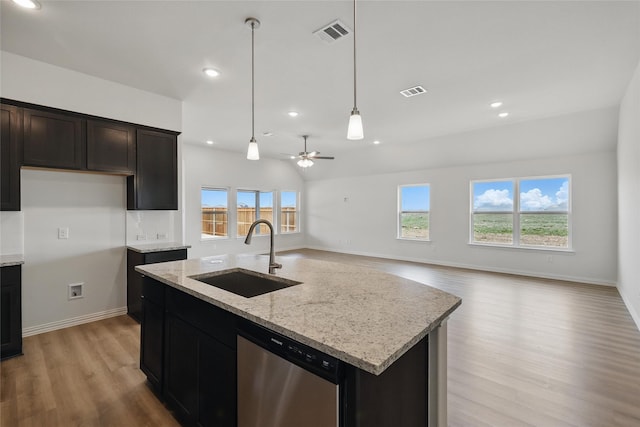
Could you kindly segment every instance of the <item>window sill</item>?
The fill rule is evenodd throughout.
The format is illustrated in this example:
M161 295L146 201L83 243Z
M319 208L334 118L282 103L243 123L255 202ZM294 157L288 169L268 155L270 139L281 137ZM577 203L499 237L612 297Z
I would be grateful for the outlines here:
M431 239L412 238L400 237L396 237L396 240L402 241L415 242L421 242L430 243L431 241Z
M557 248L553 247L533 246L518 246L498 244L492 243L488 243L468 242L469 247L470 246L485 247L497 249L518 250L530 251L543 252L547 252L575 254L575 250L571 248Z
M227 236L213 236L211 237L202 237L201 236L200 241L204 243L209 242L215 242L223 240L229 240L229 237Z

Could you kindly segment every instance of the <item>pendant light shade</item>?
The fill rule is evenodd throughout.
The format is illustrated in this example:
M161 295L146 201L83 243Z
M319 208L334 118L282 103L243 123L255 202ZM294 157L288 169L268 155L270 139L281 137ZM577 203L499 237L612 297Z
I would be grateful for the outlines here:
M351 113L350 119L349 120L347 138L350 140L359 140L364 138L363 130L362 119L358 110L354 108Z
M357 85L356 78L356 0L354 0L353 3L354 25L353 38L353 86L354 90L353 94L354 98L354 106L350 116L347 134L347 139L352 140L360 140L364 138L362 119L357 108L357 104L356 89Z
M250 160L259 160L259 152L258 145L255 139L253 137L250 141L248 148L247 155L247 159Z
M247 152L247 160L259 160L259 151L257 142L254 135L255 123L254 117L255 107L254 97L255 92L254 65L254 32L260 25L260 21L254 18L246 18L245 25L251 26L251 97L252 95L251 106L252 133Z

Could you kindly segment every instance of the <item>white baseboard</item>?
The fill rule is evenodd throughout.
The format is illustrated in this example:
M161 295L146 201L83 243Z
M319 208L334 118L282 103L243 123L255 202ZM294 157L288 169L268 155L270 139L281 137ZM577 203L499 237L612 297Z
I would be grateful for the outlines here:
M39 334L65 328L92 322L118 316L122 315L127 313L127 306L90 314L62 320L40 325L30 327L22 329L22 336L25 337Z
M628 310L638 329L639 331L640 329L640 313L637 312L634 307L624 293L618 288L618 291L624 303Z
M558 280L581 283L615 287L617 283L585 277L548 274L510 269L487 267L479 265L445 262L437 260L432 260L409 257L404 257L387 254L373 253L358 251L346 251L342 249L318 247L308 246L309 249L364 256L412 262L442 266L459 268L482 271L517 275L522 276Z

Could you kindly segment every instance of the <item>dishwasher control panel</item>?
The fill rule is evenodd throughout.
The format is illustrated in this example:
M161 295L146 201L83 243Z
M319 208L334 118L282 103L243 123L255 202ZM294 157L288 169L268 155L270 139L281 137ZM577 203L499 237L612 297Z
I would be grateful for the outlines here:
M341 380L343 371L343 362L336 358L263 327L247 321L241 323L238 329L239 334L277 355L286 359L336 384Z

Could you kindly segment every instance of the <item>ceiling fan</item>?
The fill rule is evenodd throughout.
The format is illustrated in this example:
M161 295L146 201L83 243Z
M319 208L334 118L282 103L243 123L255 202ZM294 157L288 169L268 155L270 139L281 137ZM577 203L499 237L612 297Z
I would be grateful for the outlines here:
M320 152L316 151L308 152L307 149L307 141L308 135L302 135L304 139L304 151L300 152L298 156L291 156L293 159L297 158L299 159L297 163L299 167L306 168L311 166L314 164L313 160L322 159L327 159L332 160L335 158L332 156L319 156Z

